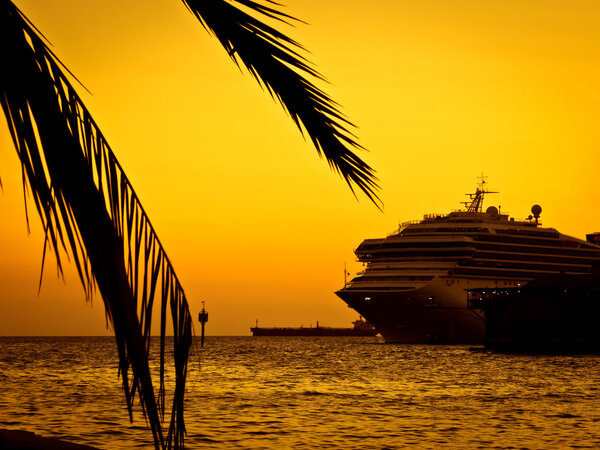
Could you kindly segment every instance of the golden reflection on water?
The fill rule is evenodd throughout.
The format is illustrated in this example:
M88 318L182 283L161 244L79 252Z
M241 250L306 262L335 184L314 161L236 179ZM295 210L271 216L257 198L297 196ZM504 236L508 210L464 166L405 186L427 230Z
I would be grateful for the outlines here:
M392 448L404 446L437 447L505 447L552 448L573 446L600 447L599 389L596 384L600 374L599 356L546 356L502 355L474 352L463 346L382 345L377 338L294 338L208 337L204 350L198 350L190 365L187 404L188 448L292 448ZM103 448L131 448L152 445L151 436L139 414L130 425L116 372L112 338L1 338L0 343L0 428L17 428Z

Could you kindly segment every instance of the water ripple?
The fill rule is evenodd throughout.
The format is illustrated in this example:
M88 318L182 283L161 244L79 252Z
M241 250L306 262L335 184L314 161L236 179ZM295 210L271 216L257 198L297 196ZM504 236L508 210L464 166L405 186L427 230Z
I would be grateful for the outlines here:
M600 398L600 358L588 355L570 356L499 355L487 352L473 352L462 346L383 345L375 338L207 338L205 348L194 355L189 367L189 384L186 396L188 448L240 448L247 449L314 448L375 449L409 447L429 448L452 447L483 448L596 448L600 446L600 412L597 408ZM102 448L151 448L152 439L140 411L136 411L131 425L123 399L112 338L0 338L0 426L27 430ZM167 373L167 386L173 386L173 373Z

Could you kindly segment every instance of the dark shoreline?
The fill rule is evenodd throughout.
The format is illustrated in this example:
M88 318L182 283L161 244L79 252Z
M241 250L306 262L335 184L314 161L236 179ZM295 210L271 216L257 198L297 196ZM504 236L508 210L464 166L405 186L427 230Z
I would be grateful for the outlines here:
M76 450L99 450L98 448L85 445L68 442L53 438L47 438L39 436L32 432L12 429L0 429L0 450Z

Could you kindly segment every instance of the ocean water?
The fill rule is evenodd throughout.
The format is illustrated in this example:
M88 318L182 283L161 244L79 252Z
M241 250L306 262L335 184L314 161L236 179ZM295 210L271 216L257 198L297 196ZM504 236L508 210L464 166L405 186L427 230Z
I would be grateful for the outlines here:
M379 449L388 448L600 448L600 357L591 355L565 356L504 355L470 350L468 346L384 345L379 338L277 337L208 337L204 349L197 348L190 363L187 393L187 448L200 448L307 448ZM106 449L152 448L152 438L138 409L131 425L123 400L112 338L0 338L0 428L21 429Z

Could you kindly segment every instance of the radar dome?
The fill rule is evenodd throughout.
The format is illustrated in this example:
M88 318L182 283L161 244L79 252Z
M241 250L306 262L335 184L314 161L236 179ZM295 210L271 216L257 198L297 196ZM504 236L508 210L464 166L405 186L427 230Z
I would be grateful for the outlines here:
M486 213L492 215L498 215L499 211L497 210L499 209L494 206L490 206L486 209Z
M532 206L531 211L534 217L534 218L538 219L542 211L542 209L540 205L535 204L535 205Z

